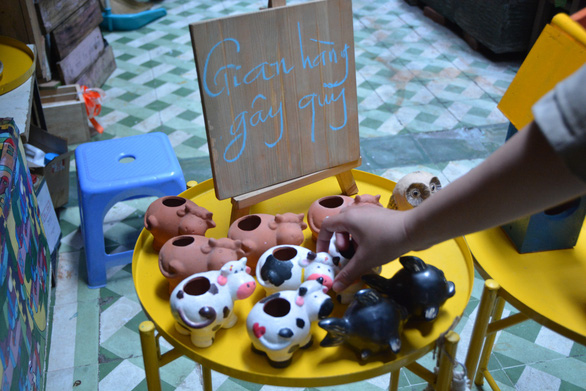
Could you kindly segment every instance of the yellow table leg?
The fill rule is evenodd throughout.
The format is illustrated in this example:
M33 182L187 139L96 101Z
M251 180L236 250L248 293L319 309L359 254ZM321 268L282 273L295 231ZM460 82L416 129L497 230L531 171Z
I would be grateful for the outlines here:
M155 327L153 322L149 321L144 321L139 325L139 329L145 369L145 373L147 382L147 387L149 391L161 391L161 386L159 370L159 347L155 337Z
M474 381L476 385L482 385L484 381L484 373L487 369L489 360L496 337L497 332L495 331L485 336L485 340L484 347L482 353L480 357L480 361ZM491 323L497 321L501 319L505 304L505 300L501 297L497 297L493 315L492 314Z
M203 366L202 367L203 387L203 391L212 391L212 383L211 370Z
M439 368L435 386L435 391L449 391L453 376L457 346L460 339L459 335L453 331L450 331L444 338L443 348L440 353Z
M400 374L400 368L399 370L393 371L391 372L390 376L390 380L389 391L397 391L398 389Z
M481 351L487 332L488 326L500 286L495 280L490 279L485 281L484 289L482 294L476 319L474 325L468 350L465 363L466 370L469 378L473 379L476 373Z

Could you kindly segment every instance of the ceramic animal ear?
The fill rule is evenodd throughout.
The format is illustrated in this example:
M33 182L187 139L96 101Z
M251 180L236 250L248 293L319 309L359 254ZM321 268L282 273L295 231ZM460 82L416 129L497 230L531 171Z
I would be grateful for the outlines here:
M179 217L183 217L184 216L189 212L189 208L188 205L185 205L184 208L178 208L177 210L177 214Z
M380 301L380 296L378 292L374 290L370 289L363 289L359 291L355 294L355 299L363 305L366 306L374 305Z
M344 319L336 318L328 318L317 322L320 327L328 332L326 336L319 344L323 347L328 347L342 345L340 344L344 343L345 337L349 332L347 323Z
M408 270L414 273L420 272L425 270L427 269L427 265L424 261L417 257L413 256L404 256L399 258L399 260L403 267Z
M455 294L455 284L451 281L449 281L448 284L448 298L450 298L454 296Z
M398 337L393 337L395 338L391 338L388 343L390 348L392 352L396 354L399 353L399 352L401 348L401 339Z
M300 287L298 290L298 295L302 297L306 295L307 291L308 291L306 287Z
M377 274L367 274L362 276L362 281L372 288L380 292L386 293L389 289L389 279L388 279Z
M147 218L145 214L144 225L147 230L150 230L152 227L157 225L157 219L155 216L151 215Z
M307 259L310 260L315 260L317 256L317 254L315 252L309 251L307 255Z

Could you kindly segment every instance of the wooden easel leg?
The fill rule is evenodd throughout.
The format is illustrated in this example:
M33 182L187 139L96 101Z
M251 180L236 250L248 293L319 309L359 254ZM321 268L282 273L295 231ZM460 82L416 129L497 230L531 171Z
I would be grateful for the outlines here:
M238 201L232 199L232 209L230 219L230 225L236 220L241 217L248 215L250 210L250 207L241 207Z
M159 347L155 335L155 327L153 322L149 321L144 321L139 326L139 330L144 363L148 391L161 391L161 385L159 369Z
M452 331L450 331L444 338L443 348L440 353L439 368L435 386L435 391L449 391L451 386L455 362L457 347L460 338L458 334Z
M483 344L486 338L488 325L494 308L500 286L495 280L490 279L485 281L484 289L481 298L467 354L465 364L466 370L469 378L474 379L477 369Z
M358 193L358 189L354 178L351 171L347 171L336 175L338 182L343 194L348 196L353 195Z

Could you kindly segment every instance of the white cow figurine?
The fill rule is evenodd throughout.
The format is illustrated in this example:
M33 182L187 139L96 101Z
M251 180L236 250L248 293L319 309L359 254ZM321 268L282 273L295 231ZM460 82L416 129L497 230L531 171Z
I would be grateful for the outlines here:
M293 353L300 348L306 348L312 344L311 323L319 319L323 319L330 315L334 307L332 299L326 294L327 288L322 285L323 279L319 279L304 282L297 290L288 290L275 293L261 300L254 305L247 318L247 330L252 343L252 349L257 353L266 354L272 367L281 368L288 366L292 360Z
M177 322L176 327L177 331L184 335L190 335L193 345L203 348L211 346L217 330L221 328L230 328L236 324L237 318L233 311L234 301L250 297L256 288L256 282L250 274L250 268L246 266L246 257L239 260L227 262L220 270L209 271L195 274L183 280L173 291L170 298L171 310Z
M330 255L325 252L316 253L304 247L295 245L279 245L270 248L261 255L256 267L256 274L259 284L264 287L268 295L279 291L288 290L295 290L305 281L310 280L314 280L321 277L324 285L328 290L332 287L335 270L335 266Z

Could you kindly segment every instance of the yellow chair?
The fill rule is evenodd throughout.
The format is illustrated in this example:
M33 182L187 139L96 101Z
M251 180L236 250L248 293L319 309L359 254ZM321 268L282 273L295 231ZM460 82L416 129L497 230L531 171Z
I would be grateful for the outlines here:
M520 254L500 227L466 236L467 242L476 260L476 268L486 280L465 363L468 375L479 386L486 380L494 391L500 389L487 369L497 332L526 320L531 319L579 343L586 345L586 315L582 304L586 302L586 288L583 283L583 277L586 273L586 238L584 232L586 228L582 226L581 235L575 247L570 249ZM570 17L565 14L557 14L550 24L545 27L498 106L515 128L521 129L534 119L530 107L560 81L567 77L586 63L586 8ZM520 311L501 320L504 307L507 302Z

